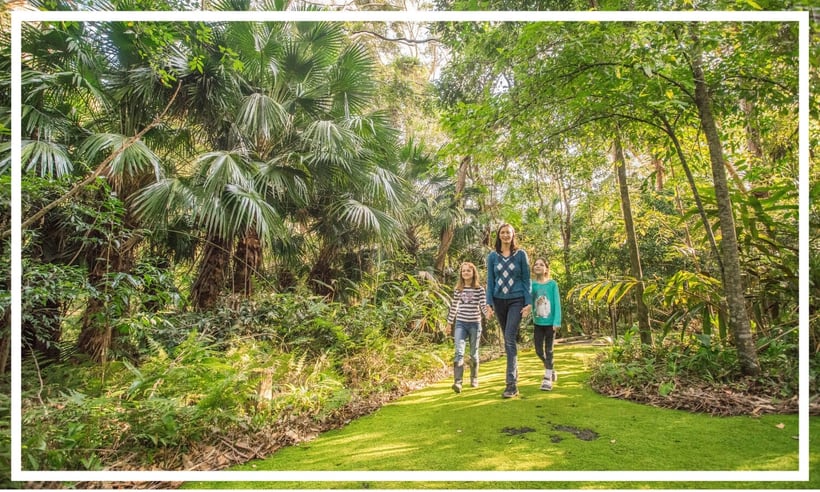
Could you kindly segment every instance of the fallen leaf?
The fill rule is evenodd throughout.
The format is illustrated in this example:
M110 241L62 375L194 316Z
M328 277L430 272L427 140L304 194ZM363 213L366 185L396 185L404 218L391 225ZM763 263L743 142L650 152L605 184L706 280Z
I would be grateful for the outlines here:
M784 429L785 428L785 424L781 423L777 424L776 427L780 429Z
M615 444L616 442L615 438L614 440L613 438L610 442L611 444Z

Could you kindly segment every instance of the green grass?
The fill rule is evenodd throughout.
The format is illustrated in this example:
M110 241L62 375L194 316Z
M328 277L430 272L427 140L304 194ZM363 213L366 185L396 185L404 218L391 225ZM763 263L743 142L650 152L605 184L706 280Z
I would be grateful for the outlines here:
M344 428L324 433L313 441L283 449L267 459L246 463L231 470L307 471L311 470L344 471L502 470L506 471L545 470L598 471L621 470L667 471L696 470L733 471L793 471L798 469L798 415L772 415L760 417L717 417L652 407L600 396L585 385L588 375L587 363L597 350L589 347L559 346L556 350L556 367L561 377L552 393L538 390L543 369L532 350L519 353L519 397L505 401L500 396L504 386L504 358L482 365L480 389L467 386L460 395L452 392L448 378L382 407L376 413L353 421ZM820 478L812 472L812 482L787 482L774 484L759 482L656 483L618 482L223 482L185 484L190 488L658 488L817 488ZM574 430L597 434L593 440L580 439ZM820 432L820 419L811 419L812 429ZM811 465L814 472L820 465L815 457Z

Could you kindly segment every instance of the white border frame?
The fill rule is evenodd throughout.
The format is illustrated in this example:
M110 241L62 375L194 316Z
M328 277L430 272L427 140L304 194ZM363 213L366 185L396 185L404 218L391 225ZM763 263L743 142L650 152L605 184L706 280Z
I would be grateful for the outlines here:
M809 12L710 12L637 12L615 11L578 12L555 11L527 12L394 12L380 11L358 12L218 12L214 11L160 12L134 11L130 12L75 11L71 12L11 11L12 100L11 275L12 368L11 374L11 480L17 481L361 481L570 481L809 481L808 361L809 301L809 111ZM485 21L624 21L669 22L703 21L714 22L797 22L799 26L799 387L799 435L797 471L537 471L523 472L501 471L289 471L281 472L241 471L24 471L21 462L21 353L21 229L21 29L22 23L33 21L202 21L209 22L242 21L374 21L378 22Z

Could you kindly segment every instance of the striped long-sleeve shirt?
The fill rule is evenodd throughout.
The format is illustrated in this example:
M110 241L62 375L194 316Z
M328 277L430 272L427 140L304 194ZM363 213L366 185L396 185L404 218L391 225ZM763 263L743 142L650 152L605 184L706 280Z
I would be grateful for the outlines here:
M481 322L482 311L485 311L487 306L485 297L486 295L484 287L465 287L463 290L455 291L453 297L453 301L450 307L448 318L448 323L453 324L456 319L465 322Z

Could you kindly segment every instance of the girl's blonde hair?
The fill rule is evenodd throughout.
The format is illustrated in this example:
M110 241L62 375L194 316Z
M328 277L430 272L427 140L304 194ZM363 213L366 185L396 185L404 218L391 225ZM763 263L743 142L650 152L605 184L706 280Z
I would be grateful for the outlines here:
M476 288L480 287L479 275L477 269L473 263L469 262L464 262L459 266L458 279L455 289L457 291L463 290L465 288L464 281L461 272L462 269L465 265L470 267L473 272L472 285L466 286L467 287Z

